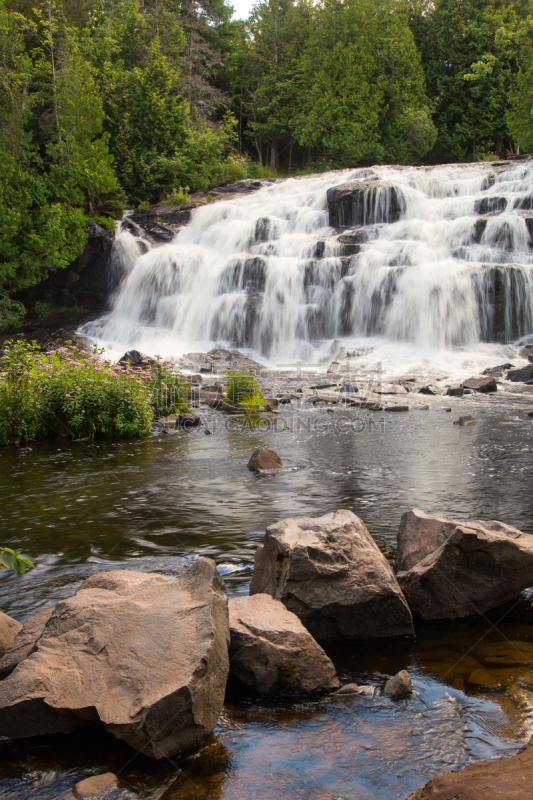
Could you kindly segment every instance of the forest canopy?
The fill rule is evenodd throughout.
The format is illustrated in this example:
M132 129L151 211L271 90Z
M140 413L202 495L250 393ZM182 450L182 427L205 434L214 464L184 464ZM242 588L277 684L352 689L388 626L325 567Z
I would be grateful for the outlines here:
M8 298L70 263L83 251L91 224L112 228L124 208L181 196L240 179L383 163L418 164L497 158L533 148L533 6L531 0L268 0L256 3L248 20L234 20L228 0L0 0L0 315L16 317L19 307Z

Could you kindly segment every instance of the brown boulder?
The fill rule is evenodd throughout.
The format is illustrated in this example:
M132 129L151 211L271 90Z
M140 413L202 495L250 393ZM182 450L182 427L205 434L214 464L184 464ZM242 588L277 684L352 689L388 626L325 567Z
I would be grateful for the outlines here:
M222 707L229 665L228 660L229 628L225 586L211 560L200 558L183 574L176 578L157 574L126 571L100 573L87 579L73 596L57 604L33 653L8 677L0 683L0 736L18 738L56 732L69 732L77 726L100 720L109 732L152 758L161 758L199 745L214 729Z
M435 778L411 795L407 800L531 800L533 781L533 739L516 754L516 755L490 762L482 761L469 765L463 769Z
M533 380L533 362L524 367L507 372L507 379L512 382L521 382L526 383L529 381Z
M462 416L453 422L454 425L465 426L476 424L476 419L470 415L465 415L467 416Z
M262 473L269 473L279 471L283 469L283 464L279 456L274 451L267 448L258 448L252 455L247 465L248 469L255 472Z
M479 378L472 377L462 383L461 386L468 389L481 393L497 392L497 386L495 378L488 375L487 377Z
M258 546L249 594L267 593L279 600L291 611L297 615L305 626L318 641L377 638L413 634L413 629L410 611L389 565L370 535L363 522L350 511L343 510L316 518L286 519L267 528L263 545Z
M8 650L13 640L17 634L22 628L22 624L16 620L0 611L0 657L3 657Z
M441 544L449 538L457 523L447 516L429 516L419 509L413 509L402 514L397 536L397 547L394 565L394 573L400 573L405 572L438 548Z
M6 677L33 651L37 641L43 633L46 624L52 613L53 609L51 608L43 611L27 620L18 632L7 651L0 660L0 681Z
M266 594L257 594L247 597L238 597L229 601L230 641L230 671L246 685L264 695L282 694L299 695L328 692L338 688L339 684L333 664L323 650L304 627L296 615L287 610L281 602Z
M456 524L448 537L440 546L405 572L398 574L398 579L413 612L424 619L453 619L482 614L487 610L517 596L525 589L533 585L533 537L496 521L474 521Z

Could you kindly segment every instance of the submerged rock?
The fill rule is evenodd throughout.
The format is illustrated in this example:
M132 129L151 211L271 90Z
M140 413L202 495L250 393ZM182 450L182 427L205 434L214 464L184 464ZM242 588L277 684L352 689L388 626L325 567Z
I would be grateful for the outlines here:
M36 643L42 634L47 623L52 613L53 608L43 610L43 611L27 620L18 632L5 654L0 660L0 680L6 677L34 650Z
M230 642L230 671L247 686L264 695L284 694L301 695L331 691L339 687L334 666L323 650L304 627L296 615L290 612L281 602L266 594L255 594L248 597L240 597L229 600Z
M22 628L23 627L21 623L0 611L0 657L3 657L8 650L15 637Z
M361 520L349 511L343 510L316 518L286 519L267 528L264 543L258 547L249 594L266 593L280 600L291 611L297 615L305 626L318 641L376 638L413 634L413 629L410 611L391 569Z
M402 699L408 697L412 694L412 682L409 674L406 670L402 670L387 681L384 687L383 692L384 695L392 699Z
M329 212L329 225L334 228L363 226L376 223L395 222L399 220L405 208L405 201L400 188L386 181L368 180L344 184L328 189L327 194L327 201Z
M259 473L271 473L279 471L283 469L283 464L280 458L274 451L267 448L258 448L252 455L247 465L249 470Z
M530 800L533 781L533 739L515 755L491 762L479 761L464 768L433 779L409 797L408 800Z
M465 415L467 416L462 416L453 422L454 425L465 426L476 424L476 419L470 415Z
M182 575L177 578L125 570L97 574L87 579L73 596L57 604L32 655L25 659L12 674L0 683L0 735L16 738L59 732L66 733L81 725L100 720L109 732L152 758L161 758L199 745L214 729L222 707L229 665L228 658L229 630L226 592L224 584L211 560L200 558Z
M116 789L118 784L116 776L112 773L106 773L98 775L92 776L77 783L73 788L73 795L80 800L103 800L112 792Z
M400 552L399 560L402 568L416 560L416 553L430 552L404 572L398 571L397 577L413 612L425 620L462 618L482 614L487 610L517 596L523 590L533 585L533 537L498 521L471 521L457 524L446 518L437 518L434 523L420 517L413 520L414 542L409 552L409 560ZM429 529L430 535L424 543L421 527ZM432 551L433 545L440 538L444 540Z
M429 385L421 387L418 391L418 393L422 394L435 396L436 395L440 395L441 391L438 386L434 385Z

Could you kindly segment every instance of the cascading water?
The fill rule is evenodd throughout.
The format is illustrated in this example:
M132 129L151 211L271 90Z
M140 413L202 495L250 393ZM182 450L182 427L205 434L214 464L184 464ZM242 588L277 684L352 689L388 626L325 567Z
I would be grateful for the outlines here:
M331 339L361 342L361 338L408 344L423 351L471 347L480 342L508 342L533 332L533 162L511 166L483 164L426 168L384 167L338 172L276 182L244 196L195 209L189 224L181 229L171 243L139 254L139 244L126 231L117 235L114 250L127 254L124 277L111 314L85 327L84 332L117 349L158 342L159 351L174 355L219 346L246 348L272 361L312 358L329 351Z

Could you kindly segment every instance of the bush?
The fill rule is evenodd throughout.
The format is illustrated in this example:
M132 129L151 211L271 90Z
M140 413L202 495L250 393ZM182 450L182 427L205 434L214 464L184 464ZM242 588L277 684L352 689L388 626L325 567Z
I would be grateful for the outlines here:
M256 414L262 410L264 404L264 400L260 392L244 396L240 401L240 404L244 410L248 414Z
M9 341L0 364L0 443L19 440L39 439L51 435L66 436L79 440L100 436L119 437L137 437L148 432L155 415L177 413L188 408L185 403L185 383L182 377L174 371L170 363L158 361L155 365L146 364L141 367L132 367L128 364L113 365L101 358L102 351L90 354L71 345L42 355L37 345L19 341Z
M259 381L251 370L241 369L243 370L231 369L226 374L224 379L226 390L226 395L229 400L233 402L240 402L251 396L257 395L261 396L261 389Z
M14 301L3 295L0 295L0 331L6 330L19 327L26 312L26 310L22 303Z
M189 203L190 201L189 187L184 188L180 186L179 189L173 189L171 193L167 196L163 197L161 202L170 205L179 205Z

